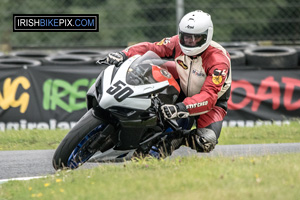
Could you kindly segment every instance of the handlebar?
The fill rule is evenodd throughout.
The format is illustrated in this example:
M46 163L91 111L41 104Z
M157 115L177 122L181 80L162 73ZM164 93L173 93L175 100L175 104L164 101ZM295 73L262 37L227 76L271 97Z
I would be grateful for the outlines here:
M159 119L162 123L164 127L170 127L173 131L178 133L183 136L189 135L194 130L190 130L182 129L183 128L179 126L176 120L173 120L165 118L162 112L160 107L165 104L156 96L155 96L152 98L156 114L157 115Z
M182 128L178 126L177 122L174 120L169 119L165 118L161 110L161 106L165 104L156 96L155 96L152 98L155 111L159 119L164 125L165 126L171 127L174 131L181 131L182 129Z

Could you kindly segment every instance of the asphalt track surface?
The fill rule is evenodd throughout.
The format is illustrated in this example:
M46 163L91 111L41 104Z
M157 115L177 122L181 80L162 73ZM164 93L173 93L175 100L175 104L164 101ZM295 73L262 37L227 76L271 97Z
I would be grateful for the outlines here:
M54 153L54 150L25 150L23 151L0 151L0 156L1 160L0 165L0 181L6 179L25 177L45 176L50 175L56 173L52 166L52 157ZM300 153L300 143L285 143L283 144L260 144L238 145L217 145L215 149L211 153L205 154L201 153L197 153L189 148L185 147L182 147L173 153L171 157L196 155L199 156L230 156L234 157L239 156L264 155L287 153ZM89 168L104 164L106 163L91 163L89 162L85 164L80 168Z

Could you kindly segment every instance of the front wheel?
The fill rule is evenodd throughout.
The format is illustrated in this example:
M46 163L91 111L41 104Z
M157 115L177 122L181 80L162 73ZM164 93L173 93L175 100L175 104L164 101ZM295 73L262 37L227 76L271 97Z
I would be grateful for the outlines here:
M97 138L98 138L101 133L105 128L108 125L101 120L94 117L92 113L94 109L90 109L76 124L65 137L60 144L56 150L54 154L52 162L53 166L56 170L65 168L69 168L73 169L84 163L92 156L93 156L97 149L90 148L90 144Z

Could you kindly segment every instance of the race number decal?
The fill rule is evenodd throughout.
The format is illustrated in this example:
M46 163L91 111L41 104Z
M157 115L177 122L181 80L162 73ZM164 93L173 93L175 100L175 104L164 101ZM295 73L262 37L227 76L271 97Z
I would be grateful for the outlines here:
M133 94L134 91L123 82L119 80L110 87L106 92L111 95L114 95L114 98L119 102L123 101L124 100L132 94ZM127 87L124 87L125 86Z

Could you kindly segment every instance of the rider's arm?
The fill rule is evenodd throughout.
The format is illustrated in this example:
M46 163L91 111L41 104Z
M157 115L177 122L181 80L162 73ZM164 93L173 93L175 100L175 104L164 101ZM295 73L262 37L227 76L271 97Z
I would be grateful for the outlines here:
M178 36L174 36L170 38L165 38L163 39L159 42L149 43L151 42L144 42L136 44L127 48L122 51L127 57L131 57L138 54L141 55L142 55L148 51L150 50L151 51L155 52L158 56L163 58L174 57L175 49L176 43L177 45Z

